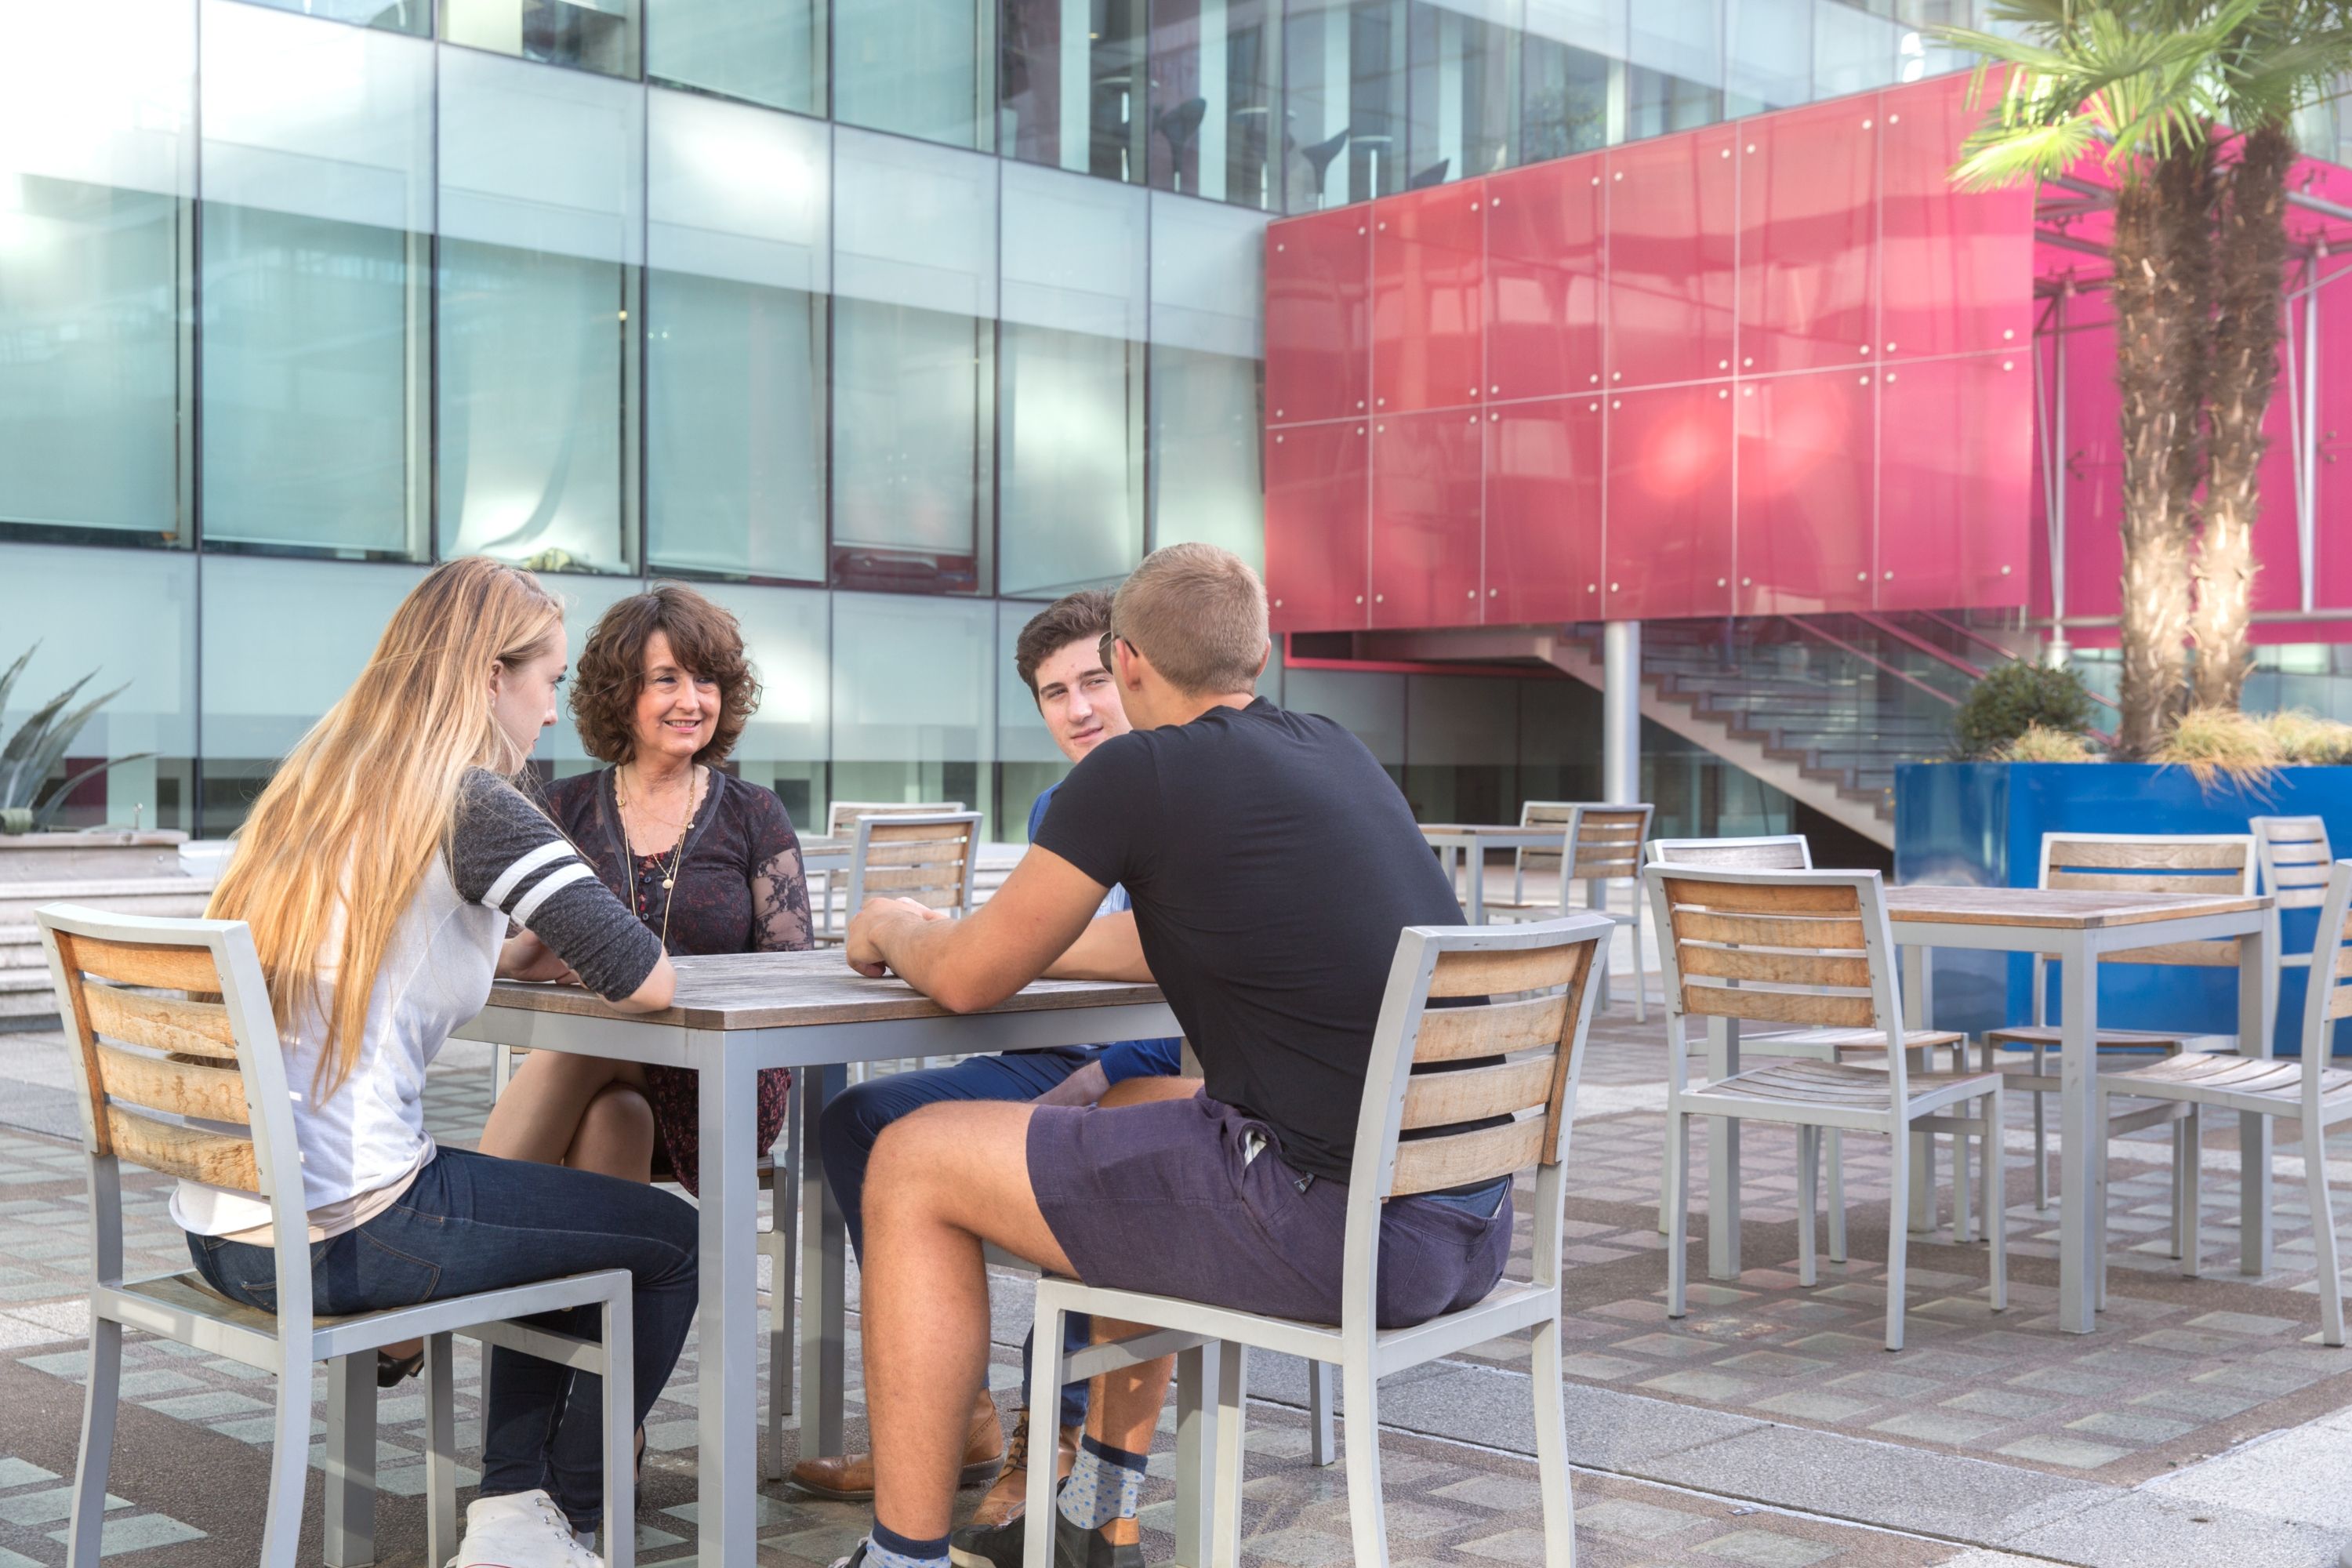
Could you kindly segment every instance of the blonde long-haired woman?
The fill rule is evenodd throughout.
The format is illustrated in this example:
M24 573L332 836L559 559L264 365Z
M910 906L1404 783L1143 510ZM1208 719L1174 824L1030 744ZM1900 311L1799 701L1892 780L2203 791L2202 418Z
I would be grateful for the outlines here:
M289 1067L310 1216L316 1311L329 1316L392 1308L587 1269L625 1268L634 1273L636 1414L640 1422L671 1374L697 1305L697 1224L692 1207L658 1189L592 1173L437 1148L425 1129L420 1099L427 1068L450 1035L486 1002L494 974L541 979L571 971L623 1010L656 1010L669 1004L675 977L656 937L599 882L551 821L512 785L542 728L552 723L568 652L561 606L529 573L476 557L440 565L401 604L355 684L294 749L253 808L208 912L249 923L268 976ZM600 1562L575 1532L593 1529L602 1500L599 1396L594 1378L498 1349L488 1365L480 1499L471 1505L457 1567L592 1568ZM183 1181L171 1204L200 1271L223 1294L267 1311L276 1308L268 1209L247 1195Z

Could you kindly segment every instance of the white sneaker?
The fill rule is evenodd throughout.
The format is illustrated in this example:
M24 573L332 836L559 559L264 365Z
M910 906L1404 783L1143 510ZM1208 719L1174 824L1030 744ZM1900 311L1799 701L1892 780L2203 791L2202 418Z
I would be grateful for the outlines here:
M468 1506L465 1538L447 1568L603 1568L603 1559L580 1542L565 1517L542 1489L525 1492L478 1499Z

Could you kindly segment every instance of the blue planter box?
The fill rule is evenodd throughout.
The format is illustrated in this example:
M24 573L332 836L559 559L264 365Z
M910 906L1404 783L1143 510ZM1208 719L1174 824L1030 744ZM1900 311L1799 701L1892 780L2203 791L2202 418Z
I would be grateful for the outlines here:
M2038 873L2041 838L2045 832L2245 833L2254 815L2318 816L2326 821L2331 845L2339 855L2352 853L2352 766L2288 768L2257 793L2221 780L2207 791L2183 769L2151 764L1953 763L1905 764L1896 769L1896 882L2031 888ZM2179 1028L2227 1034L2236 1032L2235 974L2228 970L2110 963L2101 976L2100 1022L2112 1027ZM1975 1032L2031 1020L2031 960L2027 956L1945 952L1936 955L1937 1026ZM2298 1054L2306 972L2289 968L2282 975L2274 1047L2282 1054ZM2309 952L2317 928L2316 910L2284 910L2282 942L2288 952ZM2335 1051L2352 1051L2352 1035L2339 1026ZM2048 1017L2058 1018L2053 983Z

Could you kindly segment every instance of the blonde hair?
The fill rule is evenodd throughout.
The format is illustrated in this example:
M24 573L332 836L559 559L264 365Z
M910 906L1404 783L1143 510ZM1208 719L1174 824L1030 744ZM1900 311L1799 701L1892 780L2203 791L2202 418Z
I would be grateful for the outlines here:
M1236 555L1216 545L1194 542L1169 545L1150 553L1118 590L1111 611L1111 631L1140 652L1172 686L1188 697L1253 691L1268 649L1268 614L1265 589L1256 574Z
M213 918L244 920L251 928L281 1030L317 1009L322 965L336 976L315 1091L331 1096L358 1063L370 995L394 930L451 832L463 779L476 766L509 777L520 773L526 753L500 727L491 708L489 683L494 668L516 669L548 652L562 626L562 605L525 570L470 556L438 566L401 603L355 683L295 746L252 808L206 912ZM341 920L340 952L323 951Z

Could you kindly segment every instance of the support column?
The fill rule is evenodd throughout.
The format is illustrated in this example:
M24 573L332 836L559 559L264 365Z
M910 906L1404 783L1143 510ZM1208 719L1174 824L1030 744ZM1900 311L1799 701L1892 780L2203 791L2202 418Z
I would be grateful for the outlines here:
M1614 804L1641 801L1640 709L1641 633L1639 621L1611 621L1603 627L1602 801Z

